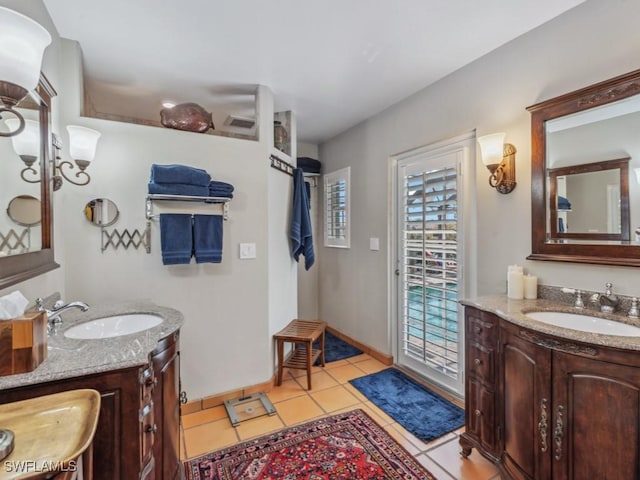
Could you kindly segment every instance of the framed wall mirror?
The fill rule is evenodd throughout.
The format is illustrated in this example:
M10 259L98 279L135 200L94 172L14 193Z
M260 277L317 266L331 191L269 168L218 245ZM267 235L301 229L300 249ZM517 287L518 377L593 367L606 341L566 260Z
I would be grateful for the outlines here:
M640 70L632 72L529 107L531 113L532 143L532 253L527 259L617 265L640 266L640 224L640 113Z
M25 117L27 124L23 132L13 137L0 137L0 204L4 209L0 222L0 243L4 245L0 250L0 290L59 267L54 261L53 234L53 226L50 172L52 155L50 118L51 98L57 94L44 75L41 75L39 83L35 90L29 93L15 108ZM14 198L31 197L30 208L34 205L39 205L39 214L31 212L32 217L39 217L39 228L31 230L31 236L28 248L24 245L16 244L15 234L20 232L15 227L22 224L14 221L16 211L22 208ZM11 114L3 113L3 117L0 121L0 128L4 131L13 131ZM30 136L35 136L35 142L31 142ZM26 143L35 143L30 148Z

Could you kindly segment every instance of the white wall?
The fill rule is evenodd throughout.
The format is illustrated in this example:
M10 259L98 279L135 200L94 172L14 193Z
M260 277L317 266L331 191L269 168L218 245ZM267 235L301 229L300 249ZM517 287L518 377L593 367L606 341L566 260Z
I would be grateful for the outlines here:
M321 248L320 277L320 314L329 324L382 351L391 353L387 288L393 277L388 267L387 234L389 227L388 193L389 189L388 160L391 155L477 129L478 135L501 131L507 132L506 140L517 147L517 187L510 195L501 195L487 185L488 171L480 165L477 169L478 225L476 239L478 256L476 285L480 294L504 292L507 264L521 263L544 284L569 286L602 291L606 281L612 281L617 293L640 295L638 268L525 261L531 250L530 114L524 108L538 102L638 68L640 37L636 33L640 2L620 0L605 1L591 0L511 42L320 146L325 173L351 164L352 199L352 246L349 250ZM371 235L381 238L381 251L369 252L368 239Z
M298 318L309 319L319 319L319 291L320 247L323 241L323 234L322 225L319 220L319 192L322 187L321 177L315 177L311 179L306 179L311 183L310 194L311 207L310 212L312 227L315 259L315 263L309 271L305 270L303 256L298 266ZM297 145L297 156L319 159L318 152L318 146L313 144L299 143Z

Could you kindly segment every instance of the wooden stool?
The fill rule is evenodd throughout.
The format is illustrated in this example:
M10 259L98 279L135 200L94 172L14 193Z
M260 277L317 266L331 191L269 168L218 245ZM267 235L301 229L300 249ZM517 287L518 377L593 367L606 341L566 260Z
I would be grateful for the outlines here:
M296 319L291 322L282 330L274 335L277 345L278 367L276 386L281 386L283 368L301 369L307 371L307 376L308 390L311 390L311 373L314 362L319 358L321 359L321 364L324 368L325 362L324 348L325 346L325 332L326 322ZM293 350L285 362L284 357L284 342L289 342L294 343ZM313 342L319 339L320 341L319 349L313 349ZM302 346L294 345L296 344L302 344Z

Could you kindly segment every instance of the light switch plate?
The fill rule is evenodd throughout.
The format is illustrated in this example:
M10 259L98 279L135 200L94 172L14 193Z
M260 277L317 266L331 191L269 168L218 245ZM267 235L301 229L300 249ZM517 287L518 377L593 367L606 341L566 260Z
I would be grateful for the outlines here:
M256 259L256 243L239 243L239 259Z
M379 244L379 238L375 237L371 237L370 240L370 250L377 251L380 249Z

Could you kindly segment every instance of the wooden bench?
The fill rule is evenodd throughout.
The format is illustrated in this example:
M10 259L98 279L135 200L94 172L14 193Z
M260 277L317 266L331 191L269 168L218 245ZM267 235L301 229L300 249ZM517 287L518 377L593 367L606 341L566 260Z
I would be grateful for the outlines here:
M325 332L326 322L319 321L295 319L291 322L282 330L274 335L277 345L277 351L278 367L276 385L281 385L282 379L283 368L301 369L307 371L307 376L308 390L311 390L311 376L312 366L319 357L321 364L324 368L325 362L324 350L325 342ZM284 358L284 342L294 343L293 350L286 360ZM319 339L319 349L313 349L313 343Z

